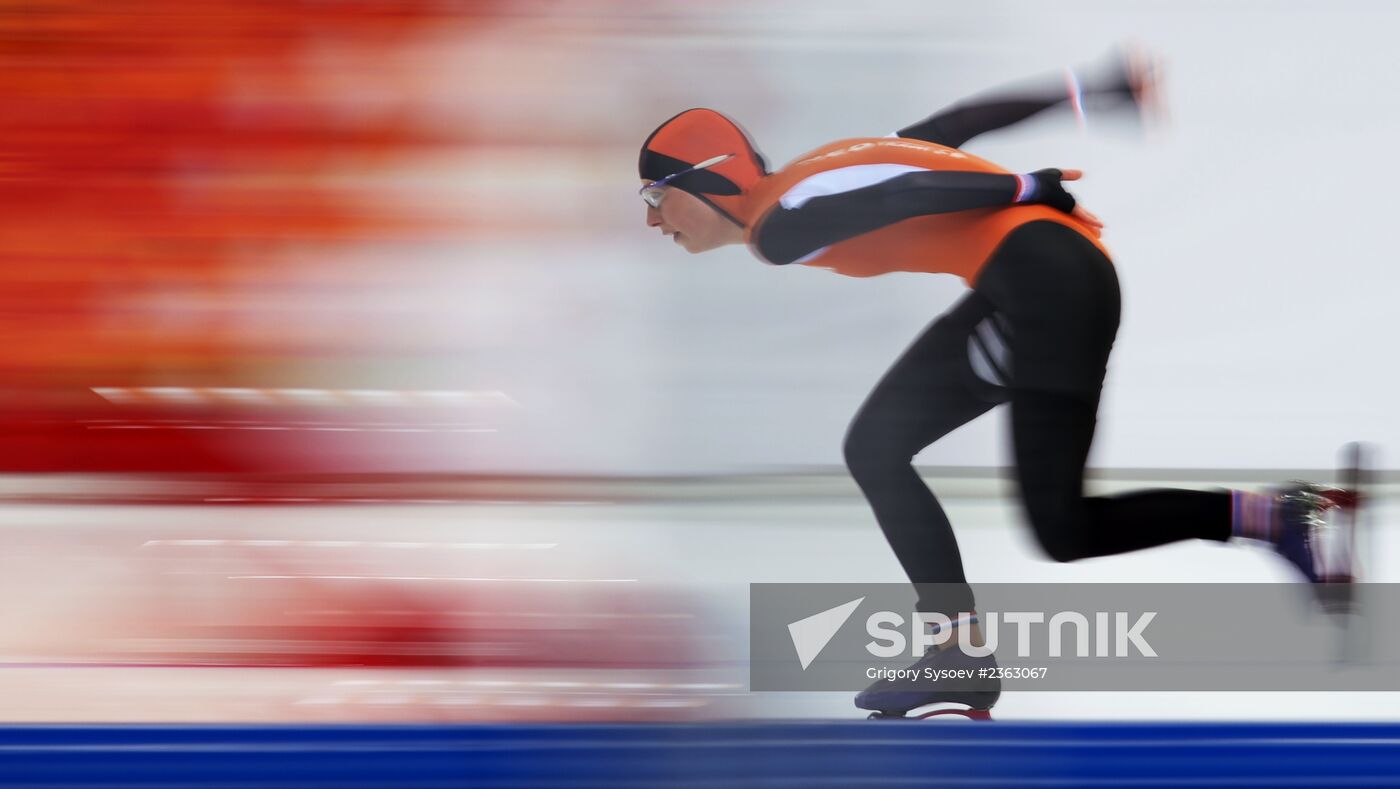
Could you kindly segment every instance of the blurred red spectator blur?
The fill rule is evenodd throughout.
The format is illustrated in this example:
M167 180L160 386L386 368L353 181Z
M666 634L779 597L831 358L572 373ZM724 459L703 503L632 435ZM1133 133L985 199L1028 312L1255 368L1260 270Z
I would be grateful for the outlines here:
M462 26L486 17L497 3L456 0L350 0L346 2L217 0L114 3L97 0L0 2L0 293L0 471L340 471L355 442L384 441L395 424L413 423L392 438L403 443L445 439L422 423L464 423L450 405L429 415L405 402L321 409L314 401L109 397L94 389L367 388L343 374L346 362L398 350L381 327L350 312L312 323L293 319L320 293L333 299L368 293L397 274L389 269L350 265L331 274L288 261L288 250L314 249L329 260L354 243L421 239L453 229L377 196L372 174L417 151L459 143L412 112L417 76L406 53L418 36L449 19Z

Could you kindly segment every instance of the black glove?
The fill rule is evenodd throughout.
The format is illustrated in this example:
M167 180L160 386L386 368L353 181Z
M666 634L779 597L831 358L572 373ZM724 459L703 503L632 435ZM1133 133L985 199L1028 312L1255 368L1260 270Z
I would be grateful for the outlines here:
M1024 203L1044 204L1068 214L1072 213L1076 206L1076 200L1063 186L1061 181L1063 174L1061 170L1054 168L1047 168L1030 173L1025 176L1033 180L1034 185L1029 194L1020 201Z

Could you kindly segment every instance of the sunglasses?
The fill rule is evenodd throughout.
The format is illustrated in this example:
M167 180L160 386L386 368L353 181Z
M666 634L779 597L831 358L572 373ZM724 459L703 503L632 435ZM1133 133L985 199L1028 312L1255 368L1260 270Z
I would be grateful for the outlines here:
M693 172L711 167L731 158L736 155L732 153L714 157L686 169L647 184L642 187L639 193L644 201L653 209L659 208L665 193L665 188L675 179Z

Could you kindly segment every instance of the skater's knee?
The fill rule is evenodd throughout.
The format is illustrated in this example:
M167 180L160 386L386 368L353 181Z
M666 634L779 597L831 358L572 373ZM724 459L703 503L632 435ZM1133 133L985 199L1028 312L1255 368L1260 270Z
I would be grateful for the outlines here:
M878 466L882 463L882 457L877 448L858 436L848 434L843 446L843 455L847 468L854 477L858 479L865 475L877 473Z
M866 474L880 474L894 466L910 464L913 456L911 452L904 451L888 432L877 425L857 421L850 426L843 443L843 456L848 469L858 478Z
M1071 562L1090 556L1089 535L1094 517L1080 491L1063 488L1057 489L1044 486L1028 486L1023 484L1022 493L1025 513L1038 543L1046 555L1054 561L1062 563Z
M1054 561L1060 563L1072 562L1084 558L1086 554L1082 540L1076 530L1062 525L1056 525L1036 524L1036 538L1046 555Z
M1076 546L1060 542L1054 542L1048 543L1042 542L1042 546L1049 558L1058 563L1066 563L1075 561L1083 557L1082 552L1078 550Z

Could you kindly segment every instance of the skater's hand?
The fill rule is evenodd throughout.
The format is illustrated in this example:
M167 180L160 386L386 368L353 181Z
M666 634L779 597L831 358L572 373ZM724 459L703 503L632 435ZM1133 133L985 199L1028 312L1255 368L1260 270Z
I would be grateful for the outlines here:
M1103 220L1089 212L1085 207L1075 203L1074 210L1070 211L1070 215L1085 224L1093 231L1093 235L1103 234ZM1078 180L1085 177L1083 169L1067 169L1061 171L1060 180Z
M1096 236L1100 235L1104 226L1102 221L1095 215L1076 203L1071 215L1083 223L1089 226ZM1062 170L1061 181L1068 181L1078 180L1083 177L1083 171L1076 169Z
M1078 205L1076 200L1063 186L1061 182L1080 180L1083 176L1083 171L1076 169L1066 169L1046 168L1030 174L1036 181L1036 191L1030 202L1045 204L1069 214L1084 224L1097 236L1101 234L1103 223L1097 216Z
M1145 131L1150 132L1159 128L1165 128L1170 122L1170 114L1166 105L1163 74L1165 70L1162 58L1138 42L1128 42L1122 46L1122 56L1128 85Z
M1090 229L1096 237L1102 236L1103 222L1095 215L1078 205L1071 215L1078 219Z

